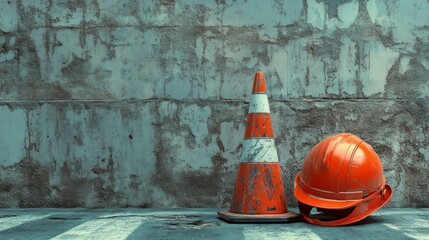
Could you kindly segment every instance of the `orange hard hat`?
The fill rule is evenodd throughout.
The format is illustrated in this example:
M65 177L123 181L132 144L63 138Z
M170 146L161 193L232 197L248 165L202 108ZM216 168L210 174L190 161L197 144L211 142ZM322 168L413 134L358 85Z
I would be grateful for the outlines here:
M307 157L304 161L302 169L295 179L294 188L294 194L299 203L299 208L304 219L313 224L327 226L336 226L350 224L361 220L388 203L392 196L392 189L387 184L384 176L382 163L372 147L353 134L343 133L336 135L327 137L314 147L310 151ZM315 214L310 211L315 207L319 213Z

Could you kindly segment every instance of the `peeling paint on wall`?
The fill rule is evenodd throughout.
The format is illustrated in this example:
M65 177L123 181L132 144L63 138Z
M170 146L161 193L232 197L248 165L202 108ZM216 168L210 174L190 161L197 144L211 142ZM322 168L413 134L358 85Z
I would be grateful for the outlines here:
M266 76L276 143L282 168L288 205L297 206L293 196L293 180L310 148L327 136L342 132L352 132L373 146L382 159L387 180L396 192L389 206L429 207L428 190L429 98L429 3L424 0L414 1L348 0L334 1L310 0L261 3L257 1L127 1L46 1L12 0L0 5L0 207L226 207L230 205L231 195L241 151L253 76L260 69Z

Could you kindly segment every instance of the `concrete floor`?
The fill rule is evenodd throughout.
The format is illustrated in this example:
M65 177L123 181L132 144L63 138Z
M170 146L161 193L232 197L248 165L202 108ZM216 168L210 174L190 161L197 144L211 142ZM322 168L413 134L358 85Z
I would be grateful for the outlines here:
M408 208L384 208L357 224L345 227L318 227L303 222L286 224L230 224L218 219L216 213L219 209L173 209L167 210L126 208L128 209L0 209L0 239L207 239L343 239L429 239L429 208L412 209ZM298 209L290 208L291 212Z

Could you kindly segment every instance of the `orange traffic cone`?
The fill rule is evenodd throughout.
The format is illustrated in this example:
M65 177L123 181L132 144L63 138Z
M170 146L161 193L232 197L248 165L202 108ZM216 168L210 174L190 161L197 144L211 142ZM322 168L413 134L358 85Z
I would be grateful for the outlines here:
M272 126L264 76L262 72L257 72L255 75L247 122L238 173L235 184L230 210L218 212L219 217L229 222L244 222L248 223L253 222L293 222L302 220L299 215L292 212L288 212L279 161L274 141L274 135Z

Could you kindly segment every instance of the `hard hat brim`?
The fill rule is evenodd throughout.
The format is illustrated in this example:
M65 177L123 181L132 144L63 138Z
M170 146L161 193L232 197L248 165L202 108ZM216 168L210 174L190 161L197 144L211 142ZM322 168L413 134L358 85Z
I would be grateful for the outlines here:
M348 216L344 218L332 221L320 221L322 220L312 218L308 215L302 211L301 206L300 207L301 216L308 222L312 224L323 226L338 226L351 224L359 221L365 218L374 212L385 206L391 199L393 194L391 187L387 184L385 184L381 198L373 198L368 200L369 204L362 206L364 205L359 204L353 207L353 212ZM307 205L311 208L314 206ZM341 210L343 209L338 209Z
M310 206L329 209L342 209L349 208L355 206L361 202L363 200L336 200L332 199L322 198L306 193L300 186L298 182L300 180L300 176L301 172L299 172L295 179L294 186L294 195L297 200L301 202Z

